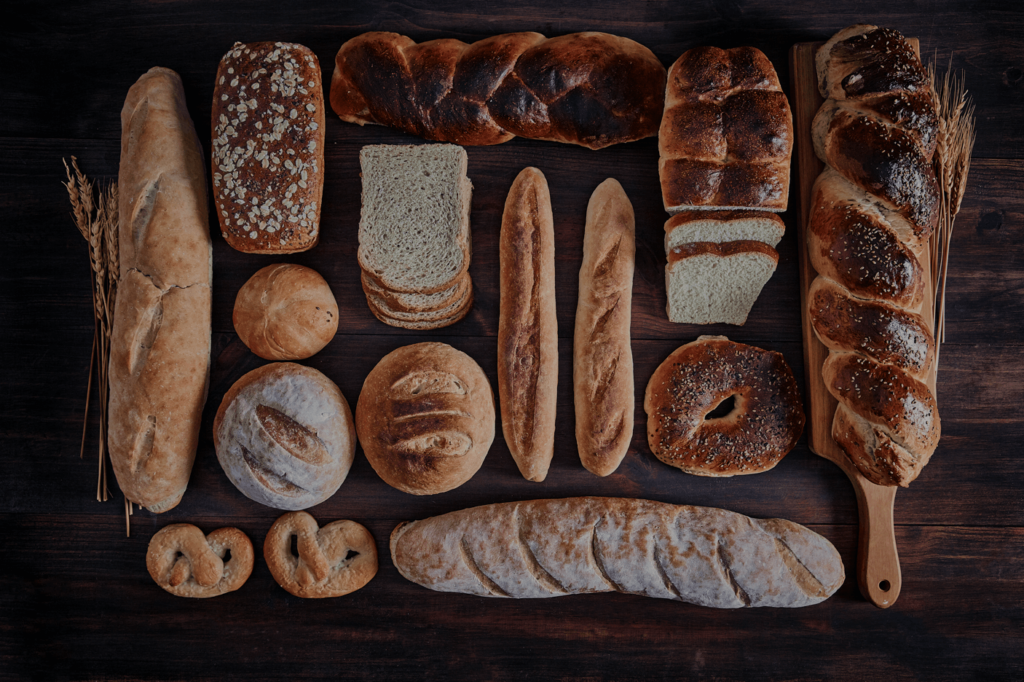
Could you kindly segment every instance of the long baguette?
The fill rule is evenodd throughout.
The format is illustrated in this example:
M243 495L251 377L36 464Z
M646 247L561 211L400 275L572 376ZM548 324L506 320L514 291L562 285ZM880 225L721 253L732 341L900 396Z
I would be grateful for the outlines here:
M500 307L498 337L498 378L502 428L507 445L525 479L539 482L545 479L553 456L557 395L558 355L557 321L555 304L554 230L549 189L543 173L535 168L526 168L518 175L509 192L504 209L500 238Z
M127 499L157 513L176 507L186 489L195 455L210 368L212 247L209 231L203 154L186 106L181 80L174 71L157 67L144 74L130 89L122 111L122 140L119 176L120 276L111 341L109 423L108 447L115 475Z
M634 408L633 366L630 342L631 301L635 254L634 213L630 202L620 184L615 179L607 179L594 192L588 204L584 241L584 254L579 279L579 295L574 334L573 376L577 443L581 460L585 468L599 476L606 476L614 472L627 452L633 434Z
M612 591L677 600L717 608L809 606L829 598L846 577L840 555L828 540L802 526L782 519L759 520L719 509L668 504L644 500L588 497L492 504L398 525L389 540L393 562L404 578L430 589L491 597L534 598Z

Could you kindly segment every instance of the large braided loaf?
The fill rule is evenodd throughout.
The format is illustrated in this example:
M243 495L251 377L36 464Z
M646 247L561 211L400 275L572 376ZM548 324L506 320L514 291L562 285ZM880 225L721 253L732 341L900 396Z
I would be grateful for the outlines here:
M939 440L940 422L934 395L925 382L935 358L934 336L920 313L925 302L925 282L920 259L937 222L939 190L931 161L937 144L937 114L928 76L914 50L898 31L857 24L839 32L817 52L816 63L820 91L826 100L813 121L814 149L827 166L814 185L808 235L808 252L817 276L808 295L809 317L817 336L830 351L822 369L823 380L838 403L831 434L866 478L877 484L907 486L927 463Z
M596 32L571 34L549 39L538 33L527 32L498 35L470 44L449 38L420 43L395 33L369 32L349 40L338 50L330 95L331 106L343 120L363 125L371 123L393 127L428 139L466 145L491 145L505 142L516 136L577 144L594 149L657 135L662 114L667 70L649 49L629 39Z

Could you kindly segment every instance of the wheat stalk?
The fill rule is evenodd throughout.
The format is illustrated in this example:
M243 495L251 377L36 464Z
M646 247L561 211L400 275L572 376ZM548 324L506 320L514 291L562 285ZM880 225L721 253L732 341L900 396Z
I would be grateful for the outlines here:
M960 209L964 197L976 133L975 108L968 94L963 71L953 72L952 55L940 84L933 61L928 68L932 90L938 113L938 142L933 162L940 190L938 228L932 238L930 246L932 289L934 296L936 352L936 368L941 343L945 341L945 299L949 257L955 218Z
M87 389L81 455L84 449L93 373L97 378L100 408L99 451L97 481L97 500L106 501L109 497L106 463L108 380L110 338L119 272L117 190L116 182L98 190L79 168L75 157L71 157L71 166L64 162L67 178L66 187L72 207L72 217L79 232L88 241L95 329Z

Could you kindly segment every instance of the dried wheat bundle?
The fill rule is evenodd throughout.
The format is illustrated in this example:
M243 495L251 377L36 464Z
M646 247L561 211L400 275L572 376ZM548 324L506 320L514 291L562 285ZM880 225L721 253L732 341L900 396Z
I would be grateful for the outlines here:
M63 183L68 192L72 208L72 216L77 228L88 243L92 280L92 292L95 328L91 355L80 457L84 455L86 429L93 375L96 374L100 408L100 423L97 492L97 500L106 501L109 496L105 461L106 455L108 380L110 338L119 272L118 237L118 207L117 184L112 182L103 187L97 187L79 169L76 158L71 156L71 167L64 161L68 182Z
M940 206L938 228L931 241L931 267L933 291L935 295L935 307L936 367L940 347L945 335L945 297L949 255L955 218L960 209L965 191L976 133L975 108L966 88L964 71L953 72L952 58L941 80L937 77L934 59L929 65L929 74L939 114L939 129L938 146L934 159L935 170L940 187Z

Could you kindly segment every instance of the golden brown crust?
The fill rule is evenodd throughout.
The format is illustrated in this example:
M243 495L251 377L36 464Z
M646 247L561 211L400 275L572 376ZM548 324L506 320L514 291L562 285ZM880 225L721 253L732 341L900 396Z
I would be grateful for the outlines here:
M239 589L250 576L254 562L253 544L243 532L235 528L221 528L205 536L199 528L190 524L172 524L161 529L151 538L147 552L147 568L154 581L162 588L175 596L195 598L210 598ZM224 560L230 551L230 559Z
M549 39L537 33L513 33L494 36L470 45L449 38L418 44L396 33L369 32L349 40L338 50L330 97L333 109L344 120L361 124L380 123L429 139L467 145L499 144L517 136L578 144L594 149L656 135L664 100L665 69L649 49L628 39L596 32L571 34Z
M283 589L300 598L326 598L342 596L360 589L374 577L379 567L374 539L365 527L353 521L345 520L335 521L319 528L314 518L306 512L296 511L281 516L270 528L264 546L264 556L271 574ZM292 551L292 537L296 537L297 557Z
M579 296L574 329L573 378L577 445L583 466L598 476L607 476L615 471L627 452L632 438L634 403L633 364L630 340L631 301L635 258L635 220L632 205L619 183L609 178L596 188L588 204L582 263L579 278Z
M212 114L213 139L211 161L215 203L223 237L233 248L247 253L278 254L306 251L318 243L324 171L324 103L320 66L314 53L302 45L278 42L237 43L222 57L216 76Z
M420 343L397 349L383 358L366 378L356 407L356 429L368 461L385 482L400 490L420 495L441 493L462 485L480 468L494 438L494 399L486 375L470 356L442 343Z
M796 380L781 354L729 341L724 337L705 336L679 348L667 357L651 377L646 390L644 408L648 415L648 441L652 451L661 461L691 474L710 476L728 476L758 473L771 469L794 447L803 430L805 420ZM711 419L708 415L731 396L736 400L733 410L725 416Z
M211 338L211 290L212 250L207 217L206 190L201 148L187 110L180 78L170 69L153 68L130 88L122 112L122 139L119 177L120 277L111 338L109 373L109 428L107 440L113 469L126 498L157 513L176 507L186 489L195 456L209 373Z
M232 318L234 328L245 345L257 355L268 360L292 360L308 358L322 350L336 335L339 316L338 306L327 282L315 270L296 264L277 264L264 267L255 273L237 293Z
M713 47L698 47L685 52L669 69L664 113L659 134L659 168L665 209L672 213L692 207L758 208L774 211L785 211L788 199L789 172L793 138L792 114L772 64L759 50L748 46L724 50Z
M536 168L527 168L519 173L510 190L505 204L500 235L500 305L498 335L498 379L502 427L506 443L524 478L539 482L545 479L553 454L557 398L558 353L557 322L555 302L554 229L550 196L544 174Z

